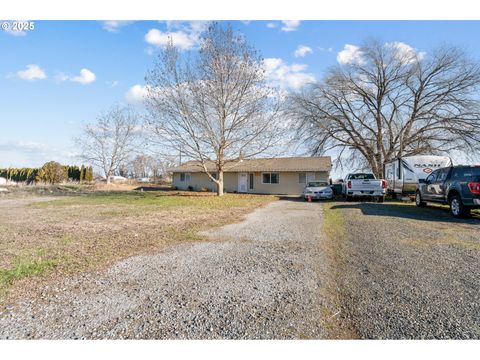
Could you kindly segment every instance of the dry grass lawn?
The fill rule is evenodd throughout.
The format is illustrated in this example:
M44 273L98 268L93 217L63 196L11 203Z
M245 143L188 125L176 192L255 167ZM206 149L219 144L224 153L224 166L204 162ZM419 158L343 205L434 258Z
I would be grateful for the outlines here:
M116 261L134 255L160 250L175 243L202 240L196 232L215 226L238 221L247 213L258 207L277 199L272 196L263 196L228 194L220 198L208 193L191 193L172 191L147 192L131 191L118 192L81 192L71 196L13 196L0 198L0 299L6 300L7 289L9 294L25 289L36 282L57 276L64 276L85 271L102 269Z

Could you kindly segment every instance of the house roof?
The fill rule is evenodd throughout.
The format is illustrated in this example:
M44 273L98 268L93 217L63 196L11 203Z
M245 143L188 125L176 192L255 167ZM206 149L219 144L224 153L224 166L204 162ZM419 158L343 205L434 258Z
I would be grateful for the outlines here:
M299 157L277 158L248 159L232 162L228 162L225 166L225 172L238 172L281 171L286 172L309 171L331 171L331 156L325 156L323 157ZM171 172L203 172L203 168L199 161L189 161L181 165L168 170ZM217 171L214 161L207 161L207 169L213 172Z

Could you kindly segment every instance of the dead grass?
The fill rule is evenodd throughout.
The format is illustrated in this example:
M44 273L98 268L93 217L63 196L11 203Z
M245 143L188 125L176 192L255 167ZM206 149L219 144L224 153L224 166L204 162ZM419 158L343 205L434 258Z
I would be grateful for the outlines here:
M0 292L15 292L17 282L21 282L23 288L29 286L28 279L32 278L31 285L40 277L48 278L58 276L66 276L85 271L98 270L126 257L160 250L176 243L203 240L197 233L208 228L238 221L246 214L252 210L276 199L272 196L239 195L228 194L221 198L209 195L193 193L133 191L135 192L97 192L65 197L50 197L48 201L32 197L30 202L23 198L16 203L14 199L0 200L0 211L3 215L0 219Z

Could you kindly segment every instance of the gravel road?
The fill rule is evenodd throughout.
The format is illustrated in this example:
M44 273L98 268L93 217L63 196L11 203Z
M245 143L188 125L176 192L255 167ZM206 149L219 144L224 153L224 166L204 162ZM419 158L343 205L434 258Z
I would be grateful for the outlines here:
M48 339L91 338L210 339L220 338L237 339L246 338L254 339L325 338L327 334L323 316L332 312L324 295L327 267L321 247L323 241L321 205L282 199L250 214L243 222L210 231L206 235L210 240L176 246L156 254L134 257L117 264L104 273L92 273L66 279L42 289L40 293L8 307L0 316L0 338L39 338Z
M480 338L480 218L459 220L451 217L446 209L434 208L419 209L414 206L405 205L366 203L339 203L332 207L343 211L347 237L342 247L343 265L339 272L345 305L345 309L361 338L406 339L454 338L459 339Z

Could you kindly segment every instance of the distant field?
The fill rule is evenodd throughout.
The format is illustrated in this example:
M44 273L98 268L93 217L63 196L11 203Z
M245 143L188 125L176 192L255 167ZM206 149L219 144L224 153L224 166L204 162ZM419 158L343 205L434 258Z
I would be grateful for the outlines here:
M125 257L162 249L175 243L201 240L196 233L201 230L239 220L247 213L253 209L276 199L272 196L263 196L228 194L221 198L209 194L166 191L150 192L131 191L127 192L89 192L76 194L72 196L39 196L35 194L18 196L11 194L7 197L0 198L0 238L0 299L5 299L5 294L21 289L27 289L31 283L49 276L61 276L91 270L100 269ZM76 191L80 188L72 188L71 191Z

